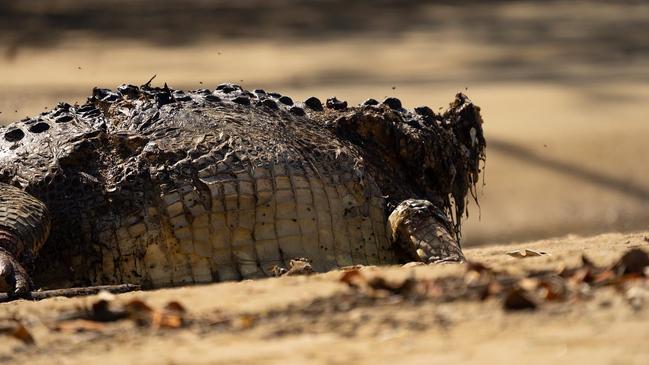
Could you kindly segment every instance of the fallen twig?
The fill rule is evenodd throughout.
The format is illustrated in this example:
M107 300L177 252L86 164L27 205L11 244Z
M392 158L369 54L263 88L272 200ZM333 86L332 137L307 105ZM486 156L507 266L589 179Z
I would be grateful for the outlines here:
M102 291L106 291L115 294L140 290L140 286L133 284L122 284L118 285L110 285L98 286L80 287L50 290L38 291L34 291L24 296L17 296L5 294L4 293L0 294L0 303L8 302L19 299L34 300L41 300L54 297L72 297L93 295Z

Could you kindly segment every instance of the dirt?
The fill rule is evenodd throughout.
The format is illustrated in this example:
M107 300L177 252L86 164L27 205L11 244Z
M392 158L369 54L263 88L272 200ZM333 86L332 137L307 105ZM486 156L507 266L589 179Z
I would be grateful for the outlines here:
M0 342L0 359L6 362L35 364L118 363L158 364L165 363L217 364L224 363L266 364L303 362L316 363L475 363L603 363L645 364L649 359L646 339L649 334L649 282L640 278L624 288L614 285L579 289L580 294L569 299L546 301L532 295L538 307L527 310L506 310L501 296L493 295L483 301L469 297L452 300L442 296L415 297L406 292L368 291L349 285L350 280L340 281L350 270L307 276L292 276L234 283L225 283L122 294L108 299L112 306L135 305L139 314L145 304L152 313L166 313L166 319L155 323L124 319L106 322L70 320L70 314L93 305L106 296L46 299L38 302L16 301L0 305L0 324L11 318L20 321L33 338L33 343L5 335ZM516 277L530 271L547 270L553 271L580 266L583 254L602 268L610 266L625 252L637 248L649 252L649 232L633 234L608 234L590 237L567 236L563 238L465 250L467 258ZM421 283L442 278L466 278L466 265L407 265L403 267L364 267L357 272L365 278L380 278L387 283L401 283L409 279ZM525 250L542 251L543 255L517 259L506 253ZM170 303L186 313L163 310Z

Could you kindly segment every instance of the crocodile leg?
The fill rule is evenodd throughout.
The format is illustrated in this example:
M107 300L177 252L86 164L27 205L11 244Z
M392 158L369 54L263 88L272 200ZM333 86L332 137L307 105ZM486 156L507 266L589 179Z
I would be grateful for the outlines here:
M50 220L46 207L42 202L19 189L12 186L0 183L0 277L4 279L9 294L20 295L30 290L33 285L24 265L26 262L30 262L40 249L45 241L49 232Z
M460 262L466 261L459 243L450 230L451 226L444 214L430 202L425 200L408 199L399 204L390 215L388 219L388 230L393 243L401 248L406 260L414 260L429 263Z
M6 288L5 289L9 294L20 295L29 291L32 286L31 280L25 269L19 262L14 255L4 248L0 248L0 277L4 279Z

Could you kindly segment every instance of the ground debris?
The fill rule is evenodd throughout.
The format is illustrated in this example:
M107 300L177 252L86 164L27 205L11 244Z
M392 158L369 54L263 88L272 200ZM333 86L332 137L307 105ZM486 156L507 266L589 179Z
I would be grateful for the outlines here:
M648 283L644 283L644 285L635 285L631 286L626 290L625 294L625 298L634 310L639 310L643 308L649 301L649 287Z
M104 293L83 308L60 317L52 329L62 333L97 333L103 336L113 334L125 326L157 330L165 328L189 328L199 332L225 331L229 332L254 331L256 335L271 338L304 333L335 333L347 337L370 335L380 336L403 330L419 331L436 326L443 328L456 319L451 317L440 320L437 315L430 315L448 303L459 301L476 301L496 300L506 312L535 311L552 302L573 304L593 298L596 290L603 287L613 287L634 310L640 310L649 303L646 253L631 249L612 265L600 267L584 256L576 267L511 274L488 266L479 262L467 262L463 274L429 278L416 277L413 272L403 279L395 279L373 272L351 267L343 271L338 280L348 288L327 296L259 312L227 312L219 310L199 316L188 317L185 307L175 300L158 309L139 299L120 302L114 295ZM395 306L410 308L407 312L414 315L403 316L394 311ZM123 323L119 327L111 322Z
M314 271L311 264L311 260L303 258L296 259L290 260L289 264L289 268L285 275L289 276L306 275L310 275L314 273Z
M629 251L622 256L617 263L613 266L613 270L619 275L628 275L633 274L637 275L646 276L647 272L646 271L649 267L649 255L645 251L636 248Z
M510 291L505 297L503 304L504 309L509 310L533 310L537 308L537 305L534 300L531 299L529 293L525 290L521 288L515 288Z
M23 343L27 345L31 345L35 344L35 341L29 330L24 326L22 322L16 319L0 319L0 334L8 335L19 340Z
M277 265L272 266L270 269L274 277L287 276L312 275L314 272L313 268L311 264L312 260L305 258L300 257L300 258L291 259L289 262L289 268L287 269L281 266Z
M65 332L86 332L91 331L100 332L106 328L106 323L124 320L130 320L138 326L156 329L167 328L181 328L187 323L186 310L183 305L176 301L169 302L161 309L156 309L139 299L132 299L122 304L113 298L100 295L98 299L91 303L88 307L80 308L72 312L65 313L58 318L54 330Z
M411 301L430 300L440 302L448 302L460 300L477 300L481 301L491 298L496 298L502 301L504 310L534 310L543 302L566 301L577 301L589 298L593 289L612 286L626 293L639 279L646 283L649 276L649 254L639 249L632 249L627 252L614 264L609 267L598 267L584 255L580 266L558 270L529 271L523 274L513 274L495 270L479 262L467 262L465 273L461 276L456 275L430 279L417 279L412 276L398 282L390 281L380 276L367 277L359 270L354 269L345 271L338 280L354 290L374 299L389 296L398 296ZM633 299L628 300L636 306L646 302L643 290L634 288Z
M518 250L507 252L506 254L512 257L519 258L525 258L541 256L549 255L547 252L531 250L529 249L520 249L522 250Z

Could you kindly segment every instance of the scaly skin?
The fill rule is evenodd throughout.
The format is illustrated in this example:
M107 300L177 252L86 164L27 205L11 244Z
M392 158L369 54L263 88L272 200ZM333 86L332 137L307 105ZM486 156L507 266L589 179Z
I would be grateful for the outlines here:
M88 103L80 107L61 104L52 111L0 129L0 181L21 188L17 189L0 183L1 192L12 191L0 203L0 273L19 292L29 289L27 273L9 268L28 267L37 285L49 287L129 282L154 287L271 276L274 265L287 267L291 258L309 257L316 272L353 264L389 264L413 260L431 262L464 260L459 243L460 223L468 193L477 180L485 146L479 109L460 93L445 114L439 116L427 108L419 108L413 113L401 108L399 100L390 98L380 104L371 100L356 108L331 98L324 107L314 98L300 104L280 95L246 91L235 85L221 84L214 93L204 89L186 93L165 88L122 86L115 92L96 88ZM48 238L50 214L53 228Z

